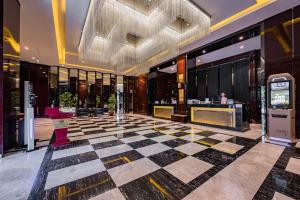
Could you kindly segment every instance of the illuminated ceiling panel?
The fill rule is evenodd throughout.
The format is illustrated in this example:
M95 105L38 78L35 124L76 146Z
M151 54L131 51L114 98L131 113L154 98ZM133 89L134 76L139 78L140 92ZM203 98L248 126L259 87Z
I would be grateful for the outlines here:
M82 35L79 47L79 55L82 60L96 61L105 66L111 66L116 72L122 72L132 66L138 66L149 67L157 62L157 58L161 57L177 55L180 43L192 37L197 33L198 39L204 36L209 32L210 22L210 18L203 10L186 0L92 0L89 9Z

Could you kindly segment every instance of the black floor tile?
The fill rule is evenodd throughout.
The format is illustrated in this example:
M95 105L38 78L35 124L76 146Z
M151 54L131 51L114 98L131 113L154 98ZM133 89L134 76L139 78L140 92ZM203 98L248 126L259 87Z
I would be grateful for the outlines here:
M124 144L121 140L114 140L112 141L101 143L94 144L92 145L95 150L105 148L111 147L119 145Z
M138 151L133 150L131 151L130 151L115 155L103 158L101 158L102 163L103 163L106 168L106 169L110 169L124 164L132 162L139 159L143 158L144 156L137 152Z
M57 200L61 199L65 200L82 199L88 199L95 196L99 195L107 191L114 189L116 186L112 179L109 175L108 172L104 172L98 173L94 175L90 176L71 182L54 188L46 191L44 197L44 199L50 200L53 199L57 199Z
M231 155L224 152L219 151L211 148L209 148L193 155L193 157L195 157L199 159L209 163L213 165L221 165L226 166L232 162L236 159L236 157Z
M161 143L164 144L170 147L174 148L184 144L186 144L190 142L185 140L178 138L175 139L163 142Z
M130 146L134 149L136 149L140 148L154 144L158 143L150 139L146 139L146 140L139 141L127 144Z
M183 198L191 192L190 188L181 181L164 170L160 169L148 175L133 181L124 185L119 188L122 193L126 199L145 200L160 200L171 199L178 200Z
M93 152L89 152L75 155L62 158L53 160L51 160L48 167L48 171L51 171L67 167L90 161L97 159L99 159L95 151L91 151Z
M170 135L177 137L182 137L187 135L191 135L189 134L191 133L180 132L171 134Z
M207 137L217 134L219 134L217 132L207 131L203 131L199 133L194 133L197 135Z
M217 144L223 142L215 139L209 138L204 138L196 141L195 142L208 147L211 147Z
M181 152L177 151L173 149L172 149L165 151L151 156L148 158L157 164L162 167L166 166L172 163L182 159L186 157L187 157L187 155Z
M88 140L84 139L84 140L71 141L71 142L65 145L58 147L53 147L53 149L54 151L67 149L70 148L83 146L88 145L90 144Z
M143 135L148 138L152 138L157 137L165 135L164 134L157 132L153 133Z
M120 139L122 138L126 138L140 135L138 134L133 132L129 132L129 133L120 134L120 135L114 135ZM122 135L122 137L120 137L118 136Z
M251 147L258 143L258 141L246 138L242 138L242 137L235 136L235 137L228 139L227 142L229 142L240 145L247 147Z

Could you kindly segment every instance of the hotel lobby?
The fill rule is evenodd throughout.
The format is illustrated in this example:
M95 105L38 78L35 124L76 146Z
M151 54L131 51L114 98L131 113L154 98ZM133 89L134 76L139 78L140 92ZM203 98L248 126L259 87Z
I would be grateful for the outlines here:
M292 0L83 0L1 0L1 31L3 38L0 48L0 58L2 65L0 72L0 200L88 200L245 200L300 200L300 1Z

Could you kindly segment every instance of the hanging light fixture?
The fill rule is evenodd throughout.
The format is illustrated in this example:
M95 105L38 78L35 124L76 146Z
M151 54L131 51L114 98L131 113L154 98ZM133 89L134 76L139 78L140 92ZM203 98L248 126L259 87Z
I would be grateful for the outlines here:
M79 47L79 51L80 59L96 61L102 65L111 67L118 72L122 72L131 68L135 68L130 72L142 72L149 67L152 66L162 58L169 56L174 56L178 54L181 42L184 42L188 40L188 44L204 36L209 32L210 22L210 17L203 11L187 0L92 0L90 4Z

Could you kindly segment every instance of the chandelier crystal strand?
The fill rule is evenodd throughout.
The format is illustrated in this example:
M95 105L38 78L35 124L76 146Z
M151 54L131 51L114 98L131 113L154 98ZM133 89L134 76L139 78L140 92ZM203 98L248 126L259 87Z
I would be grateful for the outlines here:
M179 53L179 49L204 36L208 33L210 25L210 17L205 14L202 10L196 7L187 0L92 0L90 6L80 42L79 49L80 59L89 60L96 62L100 65L113 68L117 72L122 73L129 70L131 74L136 73L143 73L150 67L160 62L163 58L175 56Z

